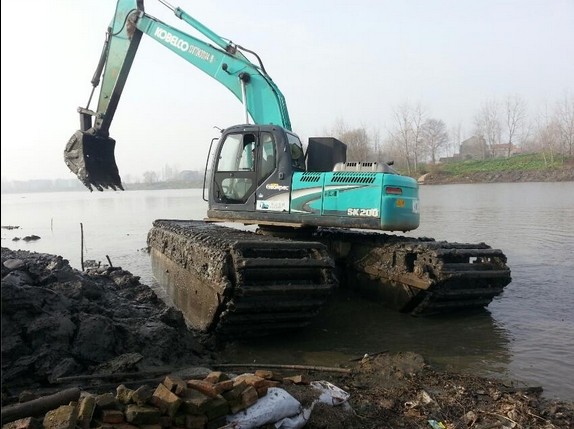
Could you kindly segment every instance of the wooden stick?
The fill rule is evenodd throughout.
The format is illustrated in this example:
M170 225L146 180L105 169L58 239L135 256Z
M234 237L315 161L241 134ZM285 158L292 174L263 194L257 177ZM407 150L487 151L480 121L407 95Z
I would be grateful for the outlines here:
M80 223L81 235L81 270L84 271L84 240L83 227L83 223Z
M41 416L49 411L57 408L62 405L65 405L73 401L78 401L81 392L79 388L75 387L58 392L52 395L46 396L26 402L17 404L9 405L1 408L1 420L3 426L6 422L11 422L21 418Z
M328 372L335 372L349 374L353 371L351 369L331 367L316 366L300 365L290 365L268 364L214 364L211 366L218 368L237 368L241 367L262 368L290 369L305 370L312 370Z
M113 268L113 265L109 256L107 255L106 254L107 261L108 259L109 267L112 268Z
M161 370L145 371L122 373L101 374L81 375L72 376L60 377L55 380L55 383L63 383L71 381L92 380L108 379L119 378L138 378L144 376L149 376L165 374L169 374L170 370L162 369Z

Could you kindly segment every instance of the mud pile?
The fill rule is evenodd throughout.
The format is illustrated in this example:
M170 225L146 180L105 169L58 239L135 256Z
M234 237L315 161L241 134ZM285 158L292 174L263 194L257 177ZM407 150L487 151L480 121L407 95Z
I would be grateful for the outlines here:
M2 377L2 395L17 395L20 390L47 386L59 378L73 375L86 374L138 371L165 366L194 365L205 359L207 352L201 343L187 327L181 312L169 307L147 286L140 283L139 278L120 268L92 268L84 272L71 268L68 261L59 256L22 251L15 251L1 247L2 275L1 289L2 305Z

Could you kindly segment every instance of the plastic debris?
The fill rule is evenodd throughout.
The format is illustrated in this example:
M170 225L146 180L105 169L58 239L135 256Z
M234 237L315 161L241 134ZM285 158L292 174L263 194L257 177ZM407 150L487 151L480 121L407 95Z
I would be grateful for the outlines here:
M307 424L315 404L319 402L334 406L340 406L348 410L352 407L347 403L351 394L326 381L313 381L309 385L320 392L319 397L307 408L303 408L300 402L283 389L275 387L269 388L267 395L263 396L252 406L235 414L227 416L227 424L224 428L241 429L254 429L267 424L272 424L277 429L301 429Z
M236 429L253 429L271 423L275 423L289 417L295 417L302 413L303 410L300 402L283 389L275 387L270 387L267 394L259 399L257 402L248 408L232 415L227 416L228 427ZM304 426L277 426L283 429L297 429Z

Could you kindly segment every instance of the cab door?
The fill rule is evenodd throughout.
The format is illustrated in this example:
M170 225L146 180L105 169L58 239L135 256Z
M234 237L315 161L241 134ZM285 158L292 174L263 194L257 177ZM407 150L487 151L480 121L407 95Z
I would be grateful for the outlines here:
M216 209L244 210L253 211L255 206L255 191L257 186L256 165L256 152L258 137L258 132L237 132L228 134L224 137L217 154L217 161L213 172L212 199Z

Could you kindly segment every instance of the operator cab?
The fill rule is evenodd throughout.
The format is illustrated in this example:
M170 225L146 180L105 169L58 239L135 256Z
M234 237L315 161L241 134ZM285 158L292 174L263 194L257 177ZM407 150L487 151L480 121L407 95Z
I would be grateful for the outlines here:
M273 211L289 211L289 196L291 179L294 171L305 171L305 158L302 145L298 136L278 126L239 125L224 130L215 150L209 196L209 205L211 209L241 211L269 210L269 204L275 204ZM285 194L284 198L276 199L279 193Z

